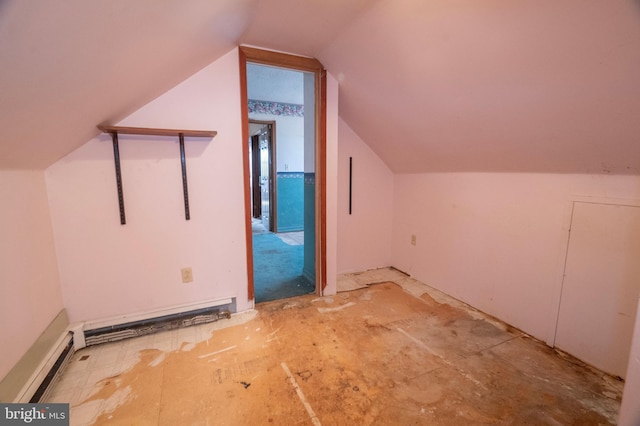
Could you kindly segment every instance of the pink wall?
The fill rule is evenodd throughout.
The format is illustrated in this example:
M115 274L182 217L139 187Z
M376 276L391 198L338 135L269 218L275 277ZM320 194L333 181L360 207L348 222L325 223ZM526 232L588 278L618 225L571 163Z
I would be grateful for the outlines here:
M619 422L619 426L637 426L640 422L640 407L637 402L640 401L640 314L638 314L635 323L635 334L632 345L627 371L623 397L620 411ZM640 301L639 299L638 309L638 313L640 313Z
M568 233L571 199L589 197L640 200L640 177L628 176L523 174L436 173L395 175L392 264L420 280L481 310L497 317L548 343L553 343ZM637 403L640 393L640 316L637 316L620 417L620 425L635 425L640 417ZM410 242L411 233L417 235L417 244L413 247Z
M64 302L71 321L99 319L212 299L237 297L238 310L248 309L244 217L243 178L239 89L238 52L234 49L210 65L117 124L127 126L216 130L219 134L213 139L187 139L185 144L191 216L190 222L184 218L179 146L174 138L159 138L120 136L120 151L127 225L121 226L119 219L111 137L104 135L90 141L46 170ZM181 269L185 267L193 268L194 283L181 283Z
M124 126L217 130L218 134L213 140L186 140L186 153L191 219L185 222L178 143L171 138L159 138L120 136L120 152L127 224L122 227L119 220L111 137L104 135L90 141L46 170L64 302L72 322L109 318L211 299L236 297L239 312L253 306L247 299L247 289L241 123L240 115L238 53L235 49L120 122ZM336 228L335 223L336 173L329 171L327 180L328 272L327 293L335 293ZM334 168L337 149L337 82L329 75L327 135L328 169ZM181 283L180 269L185 267L193 268L194 283Z
M0 355L0 381L8 373L63 308L57 265L47 199L44 175L43 171L13 171L1 170L0 175L0 197L3 206L0 210L0 271L2 271L2 282L0 286L0 336L2 336Z
M392 218L393 212L393 193L394 175L385 164L360 138L343 120L339 120L339 145L338 174L339 178L338 199L338 273L357 272L391 265ZM352 215L349 214L349 157L353 157L353 170Z
M393 232L393 265L409 273L416 278L505 321L547 342L553 339L567 234L566 215L572 196L591 196L640 200L640 179L632 177L589 175L438 173L414 175L396 175L395 182ZM417 246L410 245L410 234L417 234Z
M337 261L339 236L338 235L338 220L337 216L338 200L338 151L339 129L338 103L339 87L338 82L331 74L327 73L326 140L326 203L327 251L327 284L324 290L323 294L328 295L336 294L337 282L337 269L338 265Z

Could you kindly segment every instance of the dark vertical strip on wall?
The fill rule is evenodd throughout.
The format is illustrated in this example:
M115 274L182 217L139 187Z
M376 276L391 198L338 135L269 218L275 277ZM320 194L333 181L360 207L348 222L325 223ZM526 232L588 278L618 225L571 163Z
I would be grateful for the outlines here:
M190 221L190 211L189 206L188 187L187 180L186 163L184 141L184 134L180 132L179 137L180 153L182 174L183 190L184 203L185 211L185 219Z
M349 162L349 213L351 216L352 212L352 178L353 164L352 157L350 157Z
M119 209L121 225L125 225L126 223L124 203L123 192L123 188L121 174L120 157L119 152L118 137L117 133L113 132L112 135L115 168Z

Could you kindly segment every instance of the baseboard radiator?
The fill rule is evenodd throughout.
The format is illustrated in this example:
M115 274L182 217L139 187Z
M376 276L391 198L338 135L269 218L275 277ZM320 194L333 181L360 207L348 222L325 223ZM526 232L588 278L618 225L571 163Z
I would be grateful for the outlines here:
M229 319L236 310L235 298L231 298L190 305L184 305L126 318L119 318L87 324L77 324L70 326L68 331L60 337L45 359L23 388L14 402L28 402L32 403L45 402L76 351L84 347L122 340L185 327L213 322L223 319ZM106 323L111 324L94 327Z
M29 401L31 403L37 403L41 401L46 401L51 393L74 354L75 350L73 346L73 339L72 336L54 363L52 367L48 372L40 385L36 390L34 394Z
M18 394L14 401L17 403L37 403L41 401L46 401L50 392L55 386L64 370L75 352L73 338L73 334L67 330L58 340Z
M88 346L127 339L185 327L217 321L221 319L229 319L232 313L229 306L224 307L206 308L187 312L167 315L110 326L87 330L84 331L84 335L86 346Z

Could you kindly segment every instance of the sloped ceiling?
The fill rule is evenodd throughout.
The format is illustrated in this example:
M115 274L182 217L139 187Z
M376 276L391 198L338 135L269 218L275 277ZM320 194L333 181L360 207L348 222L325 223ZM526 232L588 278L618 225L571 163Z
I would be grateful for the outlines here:
M325 66L340 79L340 116L397 172L450 171L502 171L639 174L640 170L640 3L636 1L564 0L560 1L492 0L392 1L378 1L349 25L319 57Z
M395 172L462 171L501 171L640 174L640 4L635 0L571 0L541 2L537 0L353 0L135 0L42 0L38 1L0 0L0 168L44 168L96 135L95 124L117 121L241 43L317 57L340 82L339 114Z
M105 122L115 123L227 52L234 47L250 21L254 1L238 0L133 0L41 0L35 1L5 0L0 8L0 168L41 168L49 165L98 134L96 125Z

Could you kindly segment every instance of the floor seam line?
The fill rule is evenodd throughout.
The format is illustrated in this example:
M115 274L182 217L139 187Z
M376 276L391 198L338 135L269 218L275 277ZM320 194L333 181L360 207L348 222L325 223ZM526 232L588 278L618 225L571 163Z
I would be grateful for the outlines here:
M285 373L288 377L298 396L310 417L312 422L316 426L321 426L321 423L311 406L308 402L305 396L285 362L281 362L281 366Z
M499 346L503 344L507 343L524 336L524 333L516 336L513 336L510 338L495 344L471 353L469 356L476 355L480 354L486 351L490 350ZM466 356L462 357L465 358L469 358Z

